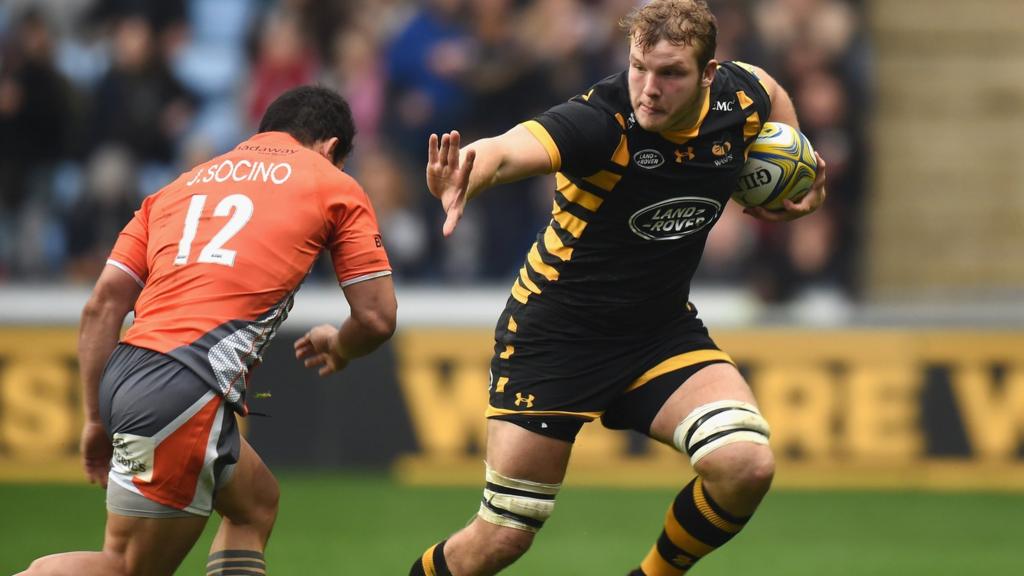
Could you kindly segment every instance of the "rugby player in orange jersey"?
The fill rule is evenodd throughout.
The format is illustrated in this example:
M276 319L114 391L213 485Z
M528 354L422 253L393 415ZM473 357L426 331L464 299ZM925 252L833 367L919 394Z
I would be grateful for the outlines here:
M275 478L238 431L235 414L247 415L246 382L291 307L294 295L322 249L329 251L352 314L338 328L318 325L295 343L295 356L323 376L343 369L351 359L368 354L393 334L397 307L389 266L371 204L358 183L340 170L352 146L355 130L348 105L338 94L320 87L301 87L285 93L269 106L256 135L224 155L198 166L146 199L121 234L81 316L79 352L86 418L81 445L87 477L106 488L108 514L103 551L56 554L36 560L23 575L172 575L200 534L212 509L223 517L210 551L206 574L266 574L263 553L276 516L279 491ZM118 338L125 316L134 309L136 319L122 340Z

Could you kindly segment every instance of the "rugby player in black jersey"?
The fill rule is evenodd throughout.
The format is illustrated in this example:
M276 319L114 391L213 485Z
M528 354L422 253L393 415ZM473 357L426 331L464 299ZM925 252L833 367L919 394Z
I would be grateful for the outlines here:
M631 12L621 23L630 40L629 69L499 136L476 141L462 149L458 132L430 136L426 183L448 213L442 232L448 237L456 227L467 202L488 187L536 175L557 173L552 219L531 248L497 324L489 390L486 483L478 514L468 526L427 549L412 567L411 575L479 576L497 573L525 553L554 506L576 435L584 423L600 418L605 427L636 430L687 454L696 473L671 504L660 536L629 576L679 576L702 557L731 539L747 522L769 488L775 470L767 425L746 382L727 354L716 347L689 300L689 285L708 235L730 197L749 148L766 120L799 126L789 95L763 70L743 63L714 61L717 25L703 0L655 0ZM825 163L819 158L818 176L810 192L797 203L786 201L784 210L747 209L748 214L770 221L790 220L814 212L825 199Z

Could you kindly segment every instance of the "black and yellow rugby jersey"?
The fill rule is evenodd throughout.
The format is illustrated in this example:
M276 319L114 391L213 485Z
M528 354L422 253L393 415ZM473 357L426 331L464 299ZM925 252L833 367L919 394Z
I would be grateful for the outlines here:
M549 310L579 325L603 328L641 327L686 311L690 282L701 257L709 230L718 220L733 191L749 147L770 115L771 103L767 91L748 65L727 61L719 66L697 125L688 131L655 133L644 130L634 121L625 71L601 81L588 92L556 106L524 124L546 147L556 170L556 190L551 222L538 236L513 287L509 304Z

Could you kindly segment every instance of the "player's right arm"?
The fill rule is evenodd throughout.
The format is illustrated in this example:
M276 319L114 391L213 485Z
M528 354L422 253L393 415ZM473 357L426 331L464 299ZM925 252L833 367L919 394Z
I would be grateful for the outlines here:
M339 329L329 324L319 325L295 342L296 357L304 361L304 365L310 368L319 367L318 374L324 376L344 369L350 360L369 354L391 337L396 327L397 302L391 277L385 276L350 285L342 288L352 312Z
M78 351L85 410L85 421L81 441L81 449L85 473L90 482L97 482L105 488L112 449L109 438L100 417L98 391L99 385L105 365L118 342L125 317L132 310L141 291L141 287L136 279L120 268L108 264L103 270L82 312L79 333Z
M545 146L521 123L502 135L475 141L460 151L460 135L458 131L443 134L440 138L435 134L431 134L428 145L428 162L426 170L426 179L430 193L440 200L447 216L443 228L444 235L449 236L454 230L464 210L466 202L492 186L516 181L529 177L554 172L557 168Z
M341 325L340 329L328 324L317 326L294 343L296 358L303 361L306 367L318 367L319 375L323 376L344 369L350 360L370 353L391 337L396 327L397 304L390 267L380 234L374 210L364 191L354 180L338 172L327 178L328 183L323 193L326 197L325 212L333 230L328 246L339 282L350 308L350 314Z

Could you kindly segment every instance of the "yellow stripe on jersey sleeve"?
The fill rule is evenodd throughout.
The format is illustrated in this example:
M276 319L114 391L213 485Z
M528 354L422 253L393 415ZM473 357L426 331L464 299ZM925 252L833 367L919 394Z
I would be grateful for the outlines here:
M546 129L538 122L534 120L530 120L521 124L543 145L548 154L550 162L551 170L556 171L561 168L561 162L560 151L552 138Z

